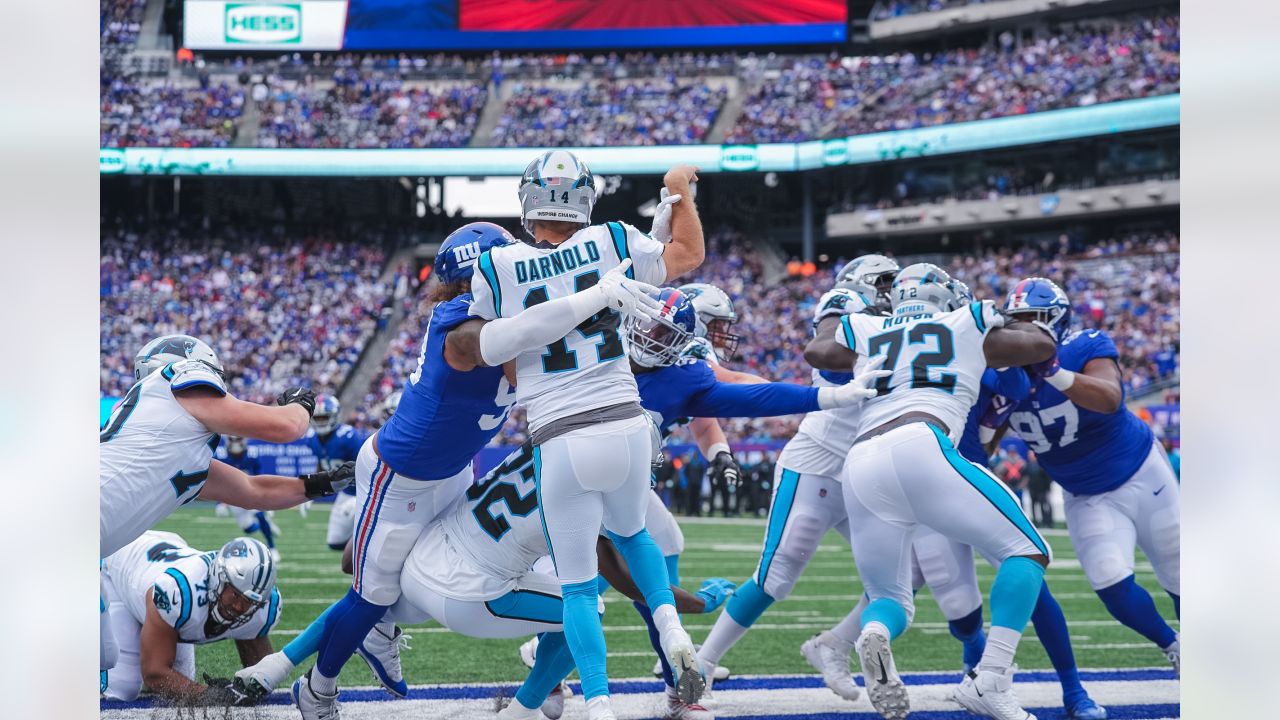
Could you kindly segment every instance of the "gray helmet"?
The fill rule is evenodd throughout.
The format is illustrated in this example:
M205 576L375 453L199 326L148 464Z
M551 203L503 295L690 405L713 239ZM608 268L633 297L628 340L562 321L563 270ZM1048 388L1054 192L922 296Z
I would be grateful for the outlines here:
M171 363L188 360L198 361L209 367L220 376L224 375L224 369L213 349L200 339L187 335L169 335L154 339L146 344L134 358L135 380L140 380Z
M680 292L691 299L696 314L695 337L707 339L725 357L730 357L735 353L741 341L741 336L729 331L730 327L739 320L731 299L722 289L707 283L689 283L679 287Z
M917 263L902 269L894 279L891 289L892 306L895 313L930 312L945 312L956 305L958 295L955 283L946 271L932 263Z
M533 236L533 220L549 220L570 222L588 225L597 198L594 177L590 170L572 153L565 150L553 150L544 153L530 163L526 168L521 179L518 194L521 206L521 217L524 228L529 235Z
M384 422L388 421L397 409L403 395L403 390L396 390L387 396L382 403L381 408Z
M888 311L892 304L888 293L895 277L901 268L897 262L881 254L869 254L854 259L843 266L837 273L835 287L848 289L858 294L870 306L884 312Z
M211 618L219 624L237 627L249 621L255 612L268 602L275 586L277 571L276 564L268 548L261 541L246 537L238 537L226 543L217 553L210 569L208 595ZM249 610L229 617L221 606L220 601L226 587L230 587L249 602Z
M953 301L947 309L948 311L958 309L967 305L975 300L975 296L967 284L957 279L952 279L955 296Z

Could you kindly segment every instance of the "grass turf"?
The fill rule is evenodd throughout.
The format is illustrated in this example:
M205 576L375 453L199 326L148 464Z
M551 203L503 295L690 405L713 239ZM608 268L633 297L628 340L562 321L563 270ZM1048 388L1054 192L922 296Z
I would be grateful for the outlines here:
M775 604L722 662L736 674L811 673L798 648L807 637L838 622L850 609L862 591L846 541L833 531L827 536L789 599ZM276 543L282 554L278 583L283 597L283 614L270 638L278 651L348 589L351 580L339 570L340 555L324 544L329 505L318 505L304 518L294 510L275 513L282 532ZM1064 532L1050 533L1056 563L1046 576L1067 617L1079 667L1116 668L1165 665L1163 654L1143 638L1113 620L1090 589ZM409 684L520 681L527 673L516 652L521 640L477 640L450 633L434 623L406 628L413 648L401 654ZM721 576L740 583L754 571L764 531L764 521L713 523L694 520L682 523L687 547L679 565L684 588L694 590L706 577ZM945 621L926 589L919 593L914 626L894 644L895 658L902 671L959 670L960 646L947 631ZM604 620L609 651L609 670L612 677L647 676L656 662L641 621L628 601L611 589ZM233 519L215 517L211 505L197 503L179 510L156 528L181 534L195 549L212 550L241 532ZM240 666L233 642L220 642L197 647L198 670L217 676L229 676ZM1017 654L1022 669L1052 669L1030 626ZM1139 554L1138 582L1152 593L1163 616L1173 619L1172 601L1159 588L1149 566ZM373 684L369 670L357 657L344 668L339 684L346 686ZM700 642L716 619L714 614L683 618L694 642ZM979 559L977 575L985 598L989 592L995 571Z

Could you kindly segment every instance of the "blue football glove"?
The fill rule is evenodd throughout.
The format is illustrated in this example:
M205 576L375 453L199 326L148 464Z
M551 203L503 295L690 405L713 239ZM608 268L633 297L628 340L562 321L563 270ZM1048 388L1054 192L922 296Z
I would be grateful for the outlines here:
M703 613L711 613L721 607L736 590L736 584L724 578L713 577L704 581L699 589L695 594L705 602Z

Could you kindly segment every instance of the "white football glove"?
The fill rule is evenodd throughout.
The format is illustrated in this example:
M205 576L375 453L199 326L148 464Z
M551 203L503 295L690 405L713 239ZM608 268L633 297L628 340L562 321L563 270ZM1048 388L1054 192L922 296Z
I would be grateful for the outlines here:
M628 257L621 263L605 273L596 286L606 297L606 307L628 316L637 315L654 319L660 317L663 305L648 293L658 293L658 288L643 282L626 278L626 270L632 266L632 260Z
M818 395L819 407L824 410L853 406L877 395L878 391L873 387L877 380L892 374L891 370L881 369L886 359L883 354L869 361L862 371L849 382L841 386L819 388Z
M649 235L654 239L664 244L670 243L672 239L671 224L672 206L681 200L682 196L678 194L670 194L667 188L663 187L660 192L660 200L657 206Z
M852 314L864 311L869 305L853 290L846 288L833 288L825 293L819 300L815 307L813 322L815 326L823 319L830 316L839 316Z

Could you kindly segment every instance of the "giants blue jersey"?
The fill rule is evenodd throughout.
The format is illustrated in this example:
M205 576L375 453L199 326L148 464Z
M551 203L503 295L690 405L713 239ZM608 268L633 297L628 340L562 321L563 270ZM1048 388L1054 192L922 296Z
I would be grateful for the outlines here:
M228 454L224 460L227 464L238 469L251 476L261 474L259 460L246 453L239 455Z
M303 440L315 455L318 470L327 470L349 461L355 461L363 444L370 434L357 430L349 424L343 424L336 427L333 432L322 438L313 428L309 429ZM342 491L348 494L355 496L355 486L353 482Z
M468 311L472 299L470 293L439 303L434 309L422 344L418 365L406 383L400 403L392 417L377 433L377 449L382 459L398 474L421 480L436 480L451 477L469 465L474 457L501 428L515 399L515 393L505 378L501 367L489 368L481 367L465 372L456 371L444 360L444 341L448 332L471 318Z
M818 411L817 388L783 383L744 384L723 383L717 380L711 366L704 360L687 357L679 360L674 365L635 375L642 407L658 417L659 428L664 436L681 421L690 417L761 417Z
M958 449L963 457L986 468L989 464L989 457L980 436L980 420L998 394L1015 403L1025 399L1030 393L1030 377L1020 368L1008 368L998 371L989 367L982 376L977 403L970 410Z
M1154 439L1151 429L1123 405L1115 413L1105 414L1078 407L1062 393L1040 379L1035 379L1029 397L1017 404L1009 425L1037 455L1037 460L1053 480L1073 494L1099 494L1119 487L1139 469L1151 450ZM1114 343L1104 331L1091 330L1072 333L1058 348L1059 362L1064 369L1080 373L1089 361L1096 358L1118 358L1118 352Z

